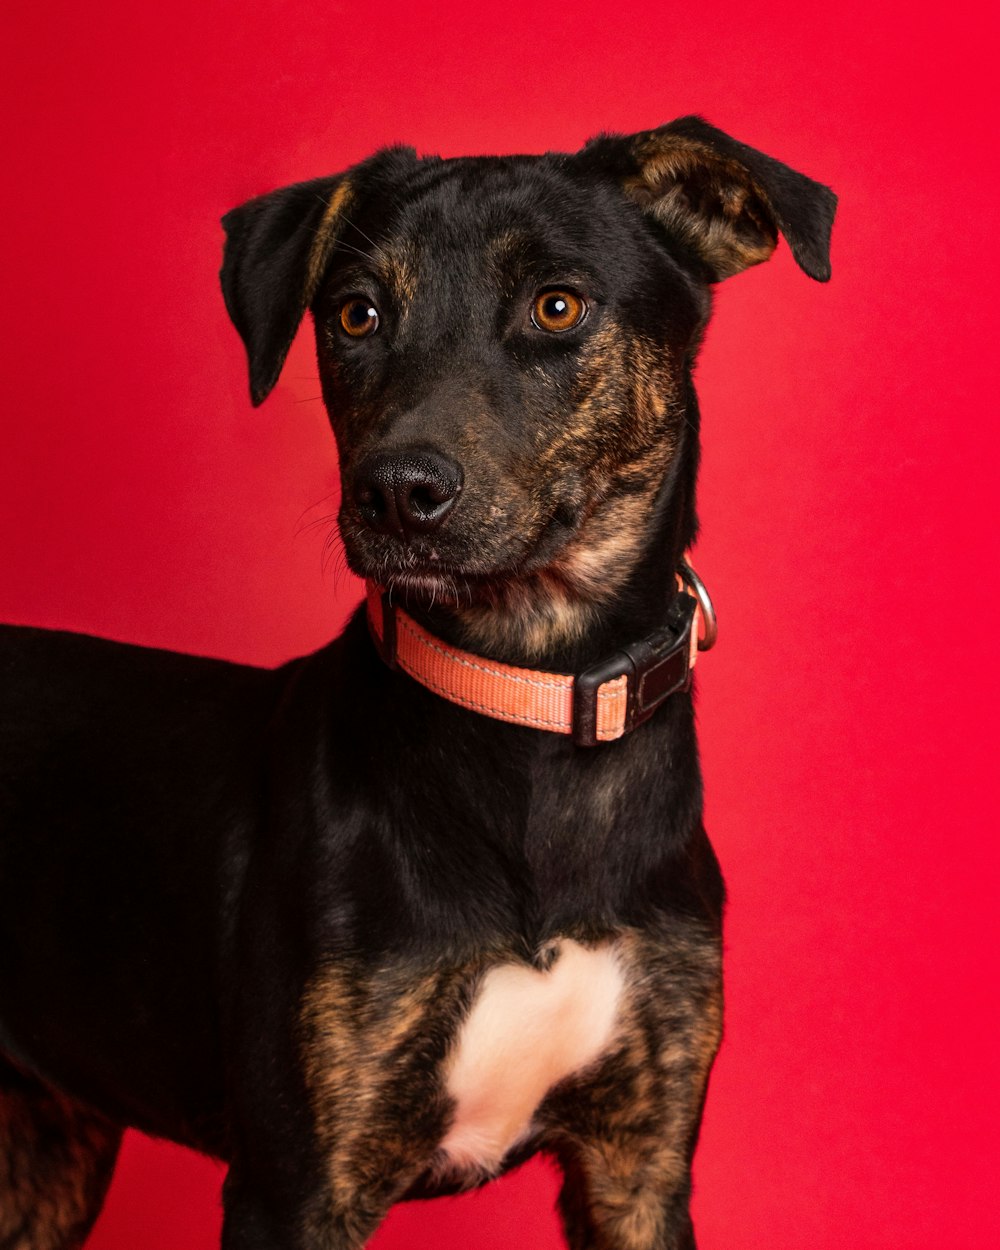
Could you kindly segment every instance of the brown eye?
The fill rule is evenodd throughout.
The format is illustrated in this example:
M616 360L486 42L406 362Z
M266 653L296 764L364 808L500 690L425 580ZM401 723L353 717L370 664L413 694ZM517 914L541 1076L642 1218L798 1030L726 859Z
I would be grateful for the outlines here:
M587 312L587 305L581 296L571 291L563 289L548 289L538 293L533 302L531 314L532 321L537 328L554 333L559 333L574 328L583 320Z
M358 297L347 300L340 308L340 324L345 333L352 337L358 338L372 334L377 328L379 323L379 313L369 299Z

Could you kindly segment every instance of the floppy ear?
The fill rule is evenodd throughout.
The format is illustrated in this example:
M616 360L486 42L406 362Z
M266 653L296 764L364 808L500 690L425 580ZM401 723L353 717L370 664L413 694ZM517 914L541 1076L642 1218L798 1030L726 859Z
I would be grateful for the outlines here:
M710 281L718 281L769 258L776 245L779 232L785 236L796 262L808 276L823 282L830 278L829 242L837 198L831 190L758 151L735 140L697 116L687 116L654 130L630 136L600 136L585 147L582 157L596 160L616 177L628 197L662 225L703 266Z
M227 310L245 345L248 357L251 397L255 406L262 402L274 387L298 327L322 276L351 194L351 185L346 175L336 175L290 186L252 200L231 211L221 220L227 235L220 278Z

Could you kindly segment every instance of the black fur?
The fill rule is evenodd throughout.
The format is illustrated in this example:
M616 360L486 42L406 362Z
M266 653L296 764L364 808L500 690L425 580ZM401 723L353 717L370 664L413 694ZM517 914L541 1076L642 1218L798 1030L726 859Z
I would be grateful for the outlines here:
M0 1223L2 1250L65 1250L78 1245L97 1209L119 1126L131 1125L227 1159L225 1250L355 1250L397 1198L451 1191L480 1178L449 1174L437 1151L451 1114L440 1070L484 973L499 961L544 966L556 941L619 942L628 954L630 999L614 1049L594 1068L551 1090L506 1168L539 1148L558 1156L568 1178L561 1205L573 1250L672 1250L695 1245L687 1211L690 1160L718 1029L722 880L701 823L701 788L690 694L678 693L629 737L588 751L554 735L473 715L382 665L360 612L335 643L272 672L53 632L6 627L0 643L0 1114L49 1116L51 1100L102 1131L71 1136L87 1216L24 1215L27 1150L10 1139L0 1198L21 1212L17 1228ZM339 448L344 490L341 523L352 567L385 583L437 635L514 663L572 672L662 623L674 592L676 563L694 538L698 419L691 372L721 260L754 263L782 231L805 272L826 279L833 194L695 118L644 135L595 139L581 154L443 161L394 148L343 174L286 188L229 212L222 288L247 350L254 403L270 392L307 305L315 315L321 377ZM418 448L459 461L466 485L447 521L429 535L382 533L365 522L356 473L367 456ZM590 310L577 327L551 335L530 320L533 292L555 286L581 291ZM340 309L355 295L379 308L378 332L355 341L340 328ZM592 577L590 559L609 551L607 576Z

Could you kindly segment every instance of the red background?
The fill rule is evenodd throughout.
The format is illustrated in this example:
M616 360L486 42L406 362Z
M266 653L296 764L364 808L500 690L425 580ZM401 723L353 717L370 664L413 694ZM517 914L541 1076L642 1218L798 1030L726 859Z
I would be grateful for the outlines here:
M499 5L180 0L165 13L117 0L93 4L8 2L13 28L4 42L4 372L0 616L270 665L335 634L360 590L322 558L337 474L308 339L301 334L275 395L259 412L248 407L242 350L217 293L221 212L256 192L346 166L389 140L448 155L574 147L599 129L642 129L691 110L831 185L842 195L829 288L804 279L783 247L772 262L724 284L699 371L706 437L698 565L719 603L723 643L698 669L710 825L729 880L728 1035L713 1082L695 1180L702 1250L998 1246L996 1047L996 818L986 787L995 661L986 621L995 598L994 545L995 328L995 39L983 7L846 4L813 13L791 3ZM207 1250L217 1244L219 1169L185 1152L131 1135L91 1250ZM470 1198L397 1209L374 1241L379 1250L549 1250L561 1244L551 1209L555 1181L541 1164Z

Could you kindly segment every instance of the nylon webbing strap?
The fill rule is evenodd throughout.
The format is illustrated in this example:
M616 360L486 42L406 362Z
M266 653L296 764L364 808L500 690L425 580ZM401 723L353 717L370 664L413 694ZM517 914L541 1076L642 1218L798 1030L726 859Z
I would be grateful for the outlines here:
M574 724L574 675L527 669L491 660L456 648L432 635L398 606L390 606L386 594L369 582L367 606L370 629L386 662L399 668L434 693L472 711L508 722L567 735L580 732ZM594 702L591 740L605 742L620 738L635 721L636 682L630 692L628 672L619 672L599 684ZM684 644L685 682L697 652L697 624Z

